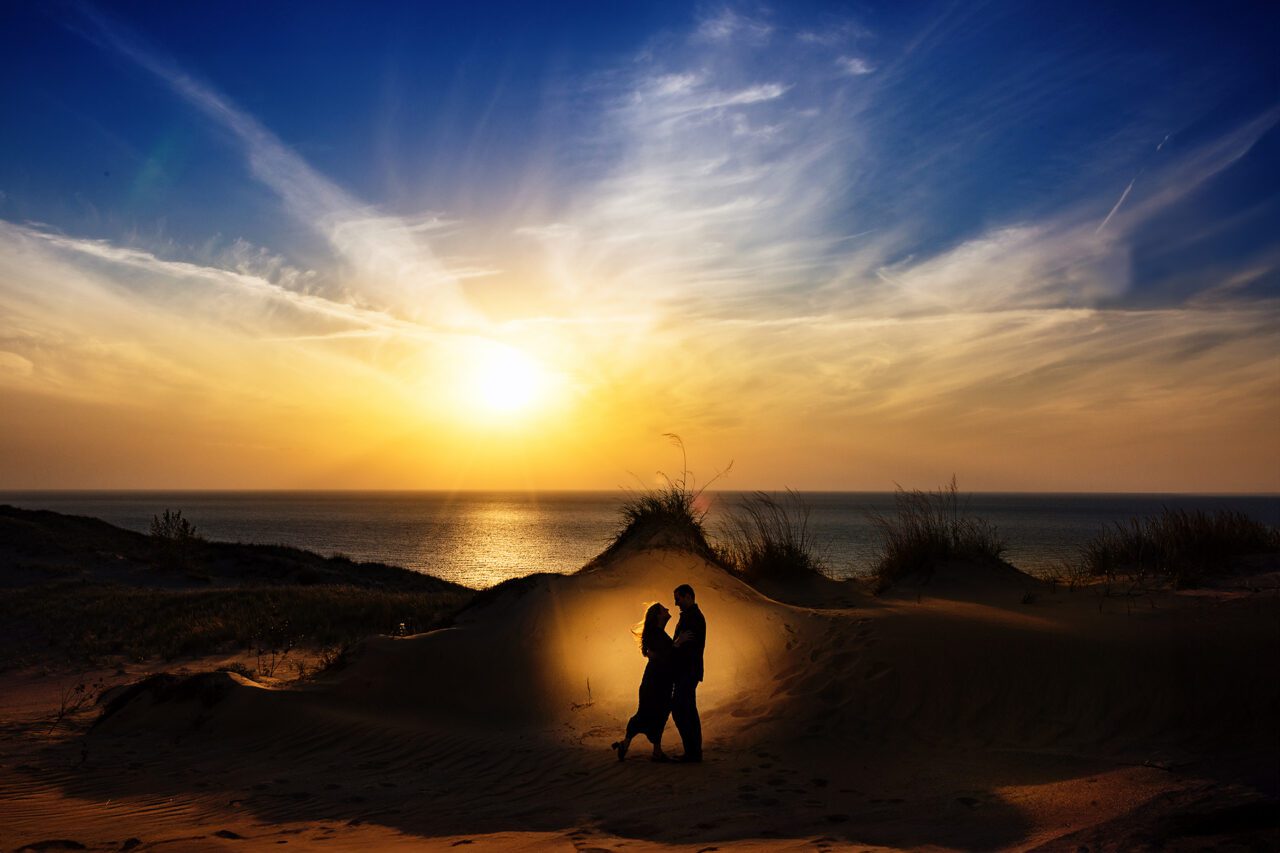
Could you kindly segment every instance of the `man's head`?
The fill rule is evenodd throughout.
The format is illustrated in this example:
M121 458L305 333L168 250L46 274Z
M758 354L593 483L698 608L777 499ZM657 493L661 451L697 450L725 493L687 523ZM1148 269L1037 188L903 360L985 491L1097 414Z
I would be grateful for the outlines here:
M687 584L683 584L675 588L674 593L675 604L682 610L687 608L695 603L695 596L693 588Z

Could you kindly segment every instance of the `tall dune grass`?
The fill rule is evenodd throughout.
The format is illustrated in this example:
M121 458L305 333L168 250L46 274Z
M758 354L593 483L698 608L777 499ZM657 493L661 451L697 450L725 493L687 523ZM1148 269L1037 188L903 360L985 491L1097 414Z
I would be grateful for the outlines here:
M728 515L721 532L719 552L726 563L748 579L794 579L824 574L821 561L816 554L813 537L809 528L810 509L796 491L788 489L783 497L757 491L741 499Z
M1126 577L1138 579L1152 578L1168 581L1179 587L1193 586L1207 577L1229 573L1233 558L1280 551L1280 529L1261 523L1238 511L1221 510L1216 512L1165 508L1158 516L1133 519L1104 530L1081 548L1080 561L1084 574L1111 579Z
M1007 547L995 526L986 520L967 514L962 504L954 476L948 485L932 492L898 488L895 497L895 509L892 514L868 513L868 518L880 534L883 552L874 569L876 591L883 591L909 576L929 577L939 563L969 560L1000 560Z
M706 505L702 499L703 491L732 468L732 463L700 487L695 487L693 477L688 468L685 448L679 435L665 434L681 452L682 466L679 476L672 477L660 472L664 484L628 496L619 508L621 524L611 543L589 566L608 558L627 545L682 547L700 554L713 561L719 561L719 556L709 543L705 527Z

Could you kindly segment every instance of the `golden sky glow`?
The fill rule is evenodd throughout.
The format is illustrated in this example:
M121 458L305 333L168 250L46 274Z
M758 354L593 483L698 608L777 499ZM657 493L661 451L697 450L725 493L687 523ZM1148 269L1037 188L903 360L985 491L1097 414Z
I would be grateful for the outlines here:
M875 101L857 94L905 72L839 53L817 69L815 39L764 71L743 71L742 52L772 50L781 33L731 16L657 43L615 76L584 132L604 154L564 179L553 146L494 201L442 209L431 196L375 206L342 187L246 108L105 20L95 19L97 47L142 75L204 132L231 146L244 181L305 237L291 254L221 232L199 246L137 232L105 239L10 215L0 192L0 488L609 489L679 467L663 434L682 435L694 470L705 477L734 461L725 489L883 489L938 486L955 474L964 490L1061 491L1280 491L1280 299L1254 287L1275 272L1275 254L1197 272L1193 287L1174 275L1178 298L1146 298L1140 241L1242 163L1280 121L1274 106L1182 149L1153 183L1067 192L1055 204L979 222L945 240L919 237L937 224L912 216L862 221L848 209L888 202L853 192L875 164Z

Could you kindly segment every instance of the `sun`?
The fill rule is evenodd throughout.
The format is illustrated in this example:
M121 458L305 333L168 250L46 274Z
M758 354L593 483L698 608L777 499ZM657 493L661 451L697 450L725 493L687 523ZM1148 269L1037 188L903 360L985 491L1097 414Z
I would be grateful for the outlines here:
M492 413L509 414L524 411L534 406L545 392L547 384L547 373L538 362L520 350L502 344L494 344L483 347L472 356L472 363L465 380L467 394L479 408Z

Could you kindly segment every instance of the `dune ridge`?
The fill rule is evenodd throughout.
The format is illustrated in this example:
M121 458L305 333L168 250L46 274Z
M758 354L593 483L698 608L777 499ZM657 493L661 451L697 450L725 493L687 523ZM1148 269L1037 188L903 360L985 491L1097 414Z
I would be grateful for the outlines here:
M576 848L674 844L819 849L856 844L903 848L1028 848L1101 833L1164 832L1159 816L1175 809L1246 814L1275 796L1265 768L1275 766L1280 686L1259 674L1257 661L1277 651L1275 595L1213 599L1165 593L1134 609L1084 593L1053 593L1015 570L943 565L925 585L877 597L844 591L842 606L795 606L770 599L697 552L657 537L615 548L574 575L539 575L504 584L461 613L452 627L417 636L376 638L349 667L296 686L273 690L230 673L153 680L114 695L85 742L85 761L72 773L2 768L0 815L26 840L44 829L14 806L35 791L81 803L87 833L104 831L90 804L120 797L145 804L165 795L182 806L202 844L231 844L210 827L264 840L303 827L289 842L430 843ZM709 761L696 769L651 765L639 755L619 765L608 748L632 711L643 662L628 631L647 600L667 599L682 581L693 584L708 622L707 678L699 693ZM1276 827L1226 821L1227 833L1274 833ZM668 746L678 752L678 735L668 726Z

